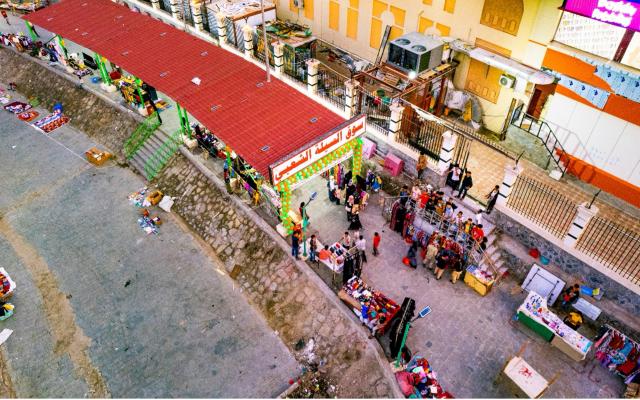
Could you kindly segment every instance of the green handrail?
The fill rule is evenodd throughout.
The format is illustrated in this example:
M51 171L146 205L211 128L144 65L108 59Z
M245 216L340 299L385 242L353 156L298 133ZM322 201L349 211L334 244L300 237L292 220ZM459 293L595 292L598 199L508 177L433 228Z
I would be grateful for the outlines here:
M170 136L168 140L163 143L146 161L144 167L144 173L148 180L151 180L156 177L158 173L162 170L168 161L180 146L181 131L176 131Z
M156 112L154 112L140 124L128 139L124 142L124 153L126 158L129 159L137 152L142 145L160 125L160 121Z

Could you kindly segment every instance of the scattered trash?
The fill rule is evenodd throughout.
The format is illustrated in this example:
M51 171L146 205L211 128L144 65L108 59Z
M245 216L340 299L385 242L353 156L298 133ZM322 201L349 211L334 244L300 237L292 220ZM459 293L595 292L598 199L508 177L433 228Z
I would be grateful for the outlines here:
M174 203L174 199L172 197L168 196L165 195L162 199L158 205L162 210L166 212L170 212L172 207Z
M0 331L0 345L4 343L9 337L13 332L13 330L9 329L3 329L1 333Z
M154 220L147 216L143 215L138 219L138 223L141 228L149 235L149 234L153 234L158 235L159 231Z
M155 190L149 194L145 199L144 203L142 204L146 207L153 205L154 206L158 204L162 199L163 197L163 193L159 190Z
M144 199L145 201L146 193L148 192L148 188L146 186L144 187L138 191L131 194L128 198L129 202L137 207L143 207Z

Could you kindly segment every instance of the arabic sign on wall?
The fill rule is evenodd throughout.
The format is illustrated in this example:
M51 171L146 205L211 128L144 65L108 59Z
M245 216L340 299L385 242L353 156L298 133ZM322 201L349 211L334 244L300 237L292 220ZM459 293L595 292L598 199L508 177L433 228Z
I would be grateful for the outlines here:
M365 116L363 115L316 143L301 151L297 154L271 167L272 184L276 185L280 182L294 175L298 172L322 158L346 143L364 134L365 130Z
M600 21L630 29L636 31L640 31L640 2L637 0L567 0L564 9L567 11Z

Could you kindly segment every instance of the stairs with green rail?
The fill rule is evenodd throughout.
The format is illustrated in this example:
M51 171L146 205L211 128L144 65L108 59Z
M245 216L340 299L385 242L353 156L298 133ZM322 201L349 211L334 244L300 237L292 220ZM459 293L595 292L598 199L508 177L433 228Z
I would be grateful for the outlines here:
M157 129L160 124L156 114L153 114L139 125L132 135L124 144L124 152L128 162L132 165L150 181L161 171L178 149L181 144L181 139L180 130L169 135L162 131Z

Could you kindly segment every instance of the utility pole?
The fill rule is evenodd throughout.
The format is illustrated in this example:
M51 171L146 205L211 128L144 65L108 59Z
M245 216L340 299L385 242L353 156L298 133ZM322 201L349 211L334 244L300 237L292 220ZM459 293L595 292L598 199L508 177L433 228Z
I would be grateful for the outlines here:
M265 58L266 76L267 82L271 82L270 76L269 53L269 48L267 40L266 23L265 19L264 6L264 0L260 0L261 11L262 23L263 38L264 46Z

